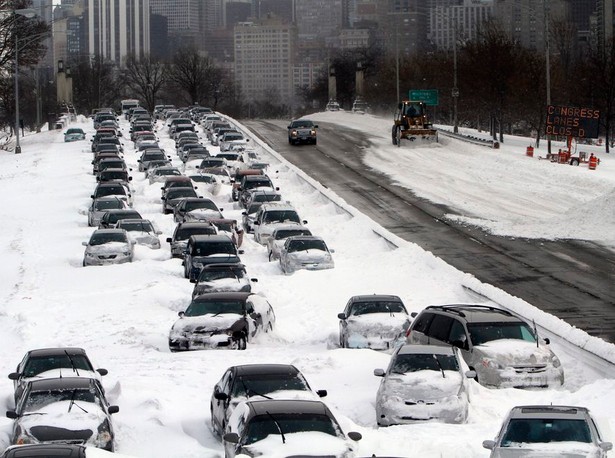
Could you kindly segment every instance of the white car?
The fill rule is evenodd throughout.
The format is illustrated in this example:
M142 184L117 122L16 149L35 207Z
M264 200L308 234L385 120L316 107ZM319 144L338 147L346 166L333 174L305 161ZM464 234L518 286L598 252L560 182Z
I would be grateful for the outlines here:
M322 238L313 236L293 236L286 239L285 243L280 253L280 266L283 273L288 274L300 269L313 270L321 270L334 268L334 263L331 252Z
M108 210L115 209L129 209L126 201L115 196L107 196L105 197L101 197L93 200L88 210L88 226L93 226L98 227L101 218Z
M475 372L468 370L460 357L456 348L452 347L429 345L404 345L396 350L393 354L387 370L379 369L374 370L374 374L382 379L376 398L376 418L378 426L386 426L436 420L451 423L462 423L467 420L469 404L468 385L469 379L475 377Z
M152 249L160 249L161 247L159 236L162 232L155 229L149 220L141 219L121 219L116 223L115 227L119 229L123 229L127 231L129 238L139 245L142 245Z
M89 242L81 242L86 248L84 253L83 266L97 266L132 262L134 254L134 248L135 242L129 239L127 232L123 229L97 229L91 236Z
M293 206L285 203L273 202L275 203L265 203L257 210L252 223L255 241L265 246L274 229L280 225L297 224L295 225L307 224L307 221L301 219Z
M340 347L345 348L368 348L378 350L387 350L403 344L405 340L405 334L411 322L411 318L399 296L389 295L377 295L359 295L351 297L347 303L343 312L338 315L340 329L339 333Z
M301 235L305 235L309 236L312 235L311 231L303 225L291 224L289 225L281 225L275 228L272 233L267 242L267 248L269 261L280 259L280 253L288 237ZM246 215L247 218L250 215Z

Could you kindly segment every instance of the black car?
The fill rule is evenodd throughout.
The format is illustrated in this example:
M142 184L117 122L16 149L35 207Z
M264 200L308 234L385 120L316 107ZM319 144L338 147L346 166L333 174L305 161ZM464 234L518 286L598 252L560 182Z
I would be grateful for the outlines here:
M12 446L6 449L1 457L2 458L86 458L86 447L81 445L69 444L32 444L28 445L24 445Z
M238 251L235 244L228 235L194 235L189 238L184 256L184 276L194 283L199 276L201 270L205 265L217 263L236 263L240 262L238 255L243 253L243 251Z
M315 458L339 458L347 456L354 456L355 445L347 439L358 441L363 437L357 432L349 432L347 438L337 421L327 406L319 400L265 400L249 400L237 406L240 415L232 415L240 421L234 422L230 421L223 438L226 458L233 458L241 454L253 457L260 456L256 444L271 435L280 435L279 441L280 447L288 447L290 452L305 444L305 436L296 433L311 432L310 440L318 441L319 434L335 449L328 453L314 454L308 456Z
M217 264L210 264L203 267L195 284L192 294L193 298L206 293L234 291L241 292L251 292L251 282L256 282L257 278L249 278L244 265L240 263L228 264L230 263L221 263Z
M213 431L219 435L223 435L229 418L233 410L239 403L255 396L263 398L272 393L289 392L287 396L300 397L317 400L317 397L323 397L327 395L326 390L320 390L314 393L302 373L294 365L280 364L245 364L247 365L232 366L227 369L224 374L214 387L210 403L211 418Z
M47 443L68 442L89 445L110 451L114 451L114 435L110 415L119 412L119 407L109 405L98 381L92 378L76 377L63 377L29 381L22 395L18 401L15 410L6 411L6 417L14 420L11 444L32 443Z
M138 211L130 209L112 209L104 213L101 218L99 224L99 229L110 228L114 227L117 222L122 219L141 219L142 217Z
M106 168L99 171L97 178L97 182L121 182L126 184L130 181L132 181L132 177L128 175L128 171L124 169L116 168Z
M177 225L175 229L172 237L165 239L170 244L171 254L173 258L183 258L187 246L188 240L192 235L213 235L217 234L217 229L209 222L182 222Z
M123 159L116 156L102 156L98 162L97 171L96 170L97 176L103 171L109 169L118 169L126 171L130 171L133 169L129 169Z
M169 161L170 159L162 149L158 148L145 149L138 161L139 165L139 171L147 171L150 165L150 162L157 160L162 161Z
M279 188L275 187L272 182L270 178L266 175L247 175L243 177L238 189L239 197L240 204L245 208L246 204L250 191L257 188L261 188L279 191Z
M27 352L18 365L15 372L9 374L8 378L13 380L14 388L14 395L15 403L20 398L28 381L35 378L56 377L63 374L65 376L79 376L97 378L105 375L109 372L104 368L94 369L93 365L87 355L84 349L73 347L61 347L57 348L46 348L31 350Z
M175 205L173 212L175 222L190 221L206 221L213 218L222 218L221 209L219 209L215 202L208 198L199 198L190 197L183 199Z
M96 199L101 197L110 196L117 196L119 199L124 200L130 207L132 204L132 196L125 185L120 183L108 182L106 183L99 183L96 188L94 192L91 196L92 199Z
M173 325L169 334L169 347L171 351L197 350L210 348L233 349L242 350L246 349L248 341L259 333L272 331L275 323L275 315L269 302L261 295L243 292L222 292L204 294L193 299L185 311L179 313L179 318Z
M169 187L161 198L162 202L162 211L165 215L173 212L175 207L182 199L187 198L198 198L195 189L191 186L189 187L185 186L180 187Z

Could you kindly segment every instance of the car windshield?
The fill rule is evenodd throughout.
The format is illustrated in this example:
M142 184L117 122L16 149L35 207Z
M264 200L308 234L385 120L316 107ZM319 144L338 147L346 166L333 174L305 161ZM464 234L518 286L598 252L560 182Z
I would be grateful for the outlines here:
M206 183L214 183L216 180L214 176L208 175L191 175L190 178L192 181Z
M187 240L190 236L195 235L199 235L216 234L216 229L212 226L205 227L189 227L187 228L183 227L178 230L175 236L175 240Z
M255 196L254 194L252 201L255 202L272 202L281 201L281 195L279 194L256 194Z
M391 373L401 374L427 370L438 371L455 371L459 370L457 359L452 355L445 355L429 353L425 354L398 354L390 370Z
M214 254L231 254L236 255L236 250L234 244L230 241L226 242L208 242L200 244L196 244L193 248L192 253L193 256L208 256Z
M369 302L358 302L353 304L349 314L354 315L359 315L375 313L406 313L404 306L400 302L390 301L371 301Z
M592 442L591 435L588 425L583 419L554 419L520 418L518 419L511 419L501 442L501 447L512 447L516 444L525 443L535 443L566 442L570 441L577 442L588 443Z
M224 141L230 141L239 140L243 140L243 136L240 134L230 134L226 133L224 137Z
M94 233L91 237L89 244L93 246L105 244L114 242L127 243L126 235L122 232L107 232L103 233Z
M281 430L284 434L300 432L310 432L314 431L324 433L333 436L338 436L337 428L330 417L320 414L306 414L296 413L294 414L260 415L253 418L247 426L245 434L244 444L251 444L264 439L271 434L279 435Z
M190 201L185 203L184 207L184 211L188 212L199 209L208 209L213 210L217 212L218 209L214 202L206 199L201 199L198 201Z
M124 207L124 202L118 199L116 200L112 200L96 201L94 204L94 210L99 211L103 210L116 209L123 209Z
M143 155L141 161L143 162L147 161L160 160L167 160L167 158L165 154L157 151L153 152L148 152L146 151Z
M245 273L243 269L236 267L227 267L229 268L211 270L205 269L202 270L198 279L198 282L208 282L215 281L228 278L233 279L240 279L245 277Z
M302 120L300 121L294 121L291 126L291 127L296 128L310 128L314 125L312 121Z
M109 171L111 172L106 172L101 174L101 181L117 179L125 181L127 181L128 177L127 173L123 171Z
M289 253L301 251L314 250L327 251L325 243L321 240L294 240L289 243L287 250Z
M206 301L193 301L188 307L185 312L185 316L191 317L200 316L207 314L211 314L215 315L222 314L243 314L244 309L244 305L243 301L237 300L210 300Z
M99 164L99 171L103 171L110 168L124 168L125 164L123 160L111 161L105 161L101 160ZM120 172L115 172L118 173Z
M98 404L100 407L101 403L100 400L94 391L94 390L80 388L79 389L48 390L31 392L27 398L23 407L23 413L32 412L39 410L53 403L64 401L86 402Z
M243 186L243 189L251 189L259 187L268 187L272 188L273 186L270 180L266 179L261 179L257 180L250 180L245 182Z
M71 128L67 130L66 134L82 134L84 133L82 129L76 128Z
M292 222L301 223L298 215L295 211L289 210L270 210L265 213L263 220L264 223L283 222L289 221Z
M104 215L103 214L103 219L107 222L113 224L122 219L135 218L139 218L142 216L138 212L134 211L128 211L124 210L120 212L110 212Z
M520 322L500 322L496 323L468 323L468 329L473 346L484 344L491 341L503 339L515 339L522 340L534 343L536 340L534 333L526 323Z
M310 231L306 229L286 229L284 230L278 230L274 232L273 238L276 240L282 240L292 236L307 235L311 235Z
M220 158L221 159L211 159L203 160L200 165L200 168L207 168L223 166L225 162L224 159Z
M232 391L231 396L235 397L240 396L244 396L251 397L271 393L276 391L289 390L308 391L309 389L304 379L298 374L258 374L260 375L241 376L236 379Z
M173 188L168 191L167 196L166 194L167 199L174 199L182 197L197 197L196 192L191 188Z
M101 197L109 195L126 195L126 191L124 187L120 185L116 185L118 186L106 186L97 188L96 195L97 197Z
M94 371L88 360L84 355L75 355L59 354L57 355L53 355L29 358L23 370L23 377L31 377L50 370L57 369L69 369L72 375L73 366L77 370Z
M167 169L159 168L152 172L156 175L163 176L171 175L176 176L180 176L181 174L180 170L174 169Z
M152 224L148 221L132 221L128 222L121 223L121 228L129 232L133 231L140 232L144 232L153 233L154 231Z

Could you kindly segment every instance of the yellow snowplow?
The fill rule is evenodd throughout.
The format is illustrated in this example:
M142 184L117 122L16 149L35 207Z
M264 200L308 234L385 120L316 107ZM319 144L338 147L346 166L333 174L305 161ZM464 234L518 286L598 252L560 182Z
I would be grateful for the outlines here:
M426 107L425 102L405 100L399 103L398 108L392 129L392 142L394 145L401 146L401 140L406 139L412 141L419 139L431 142L438 142L438 133L429 120L426 114Z

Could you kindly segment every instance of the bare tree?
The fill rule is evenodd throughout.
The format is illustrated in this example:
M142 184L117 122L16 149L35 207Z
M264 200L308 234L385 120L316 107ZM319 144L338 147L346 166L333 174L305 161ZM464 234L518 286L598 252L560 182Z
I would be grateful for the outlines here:
M172 64L169 69L169 82L178 88L185 94L186 102L190 104L207 103L217 98L216 95L219 94L219 88L221 73L209 57L200 55L196 48L181 48L174 56Z
M139 59L133 54L126 57L125 67L123 71L123 78L132 94L144 102L145 107L151 112L153 112L156 101L161 90L167 79L167 67L163 62L148 55L143 56Z
M101 56L96 56L91 60L71 64L74 98L74 104L78 111L89 113L95 108L100 107L110 107L121 98L122 90L123 86L115 70L115 65L110 61L104 61Z

